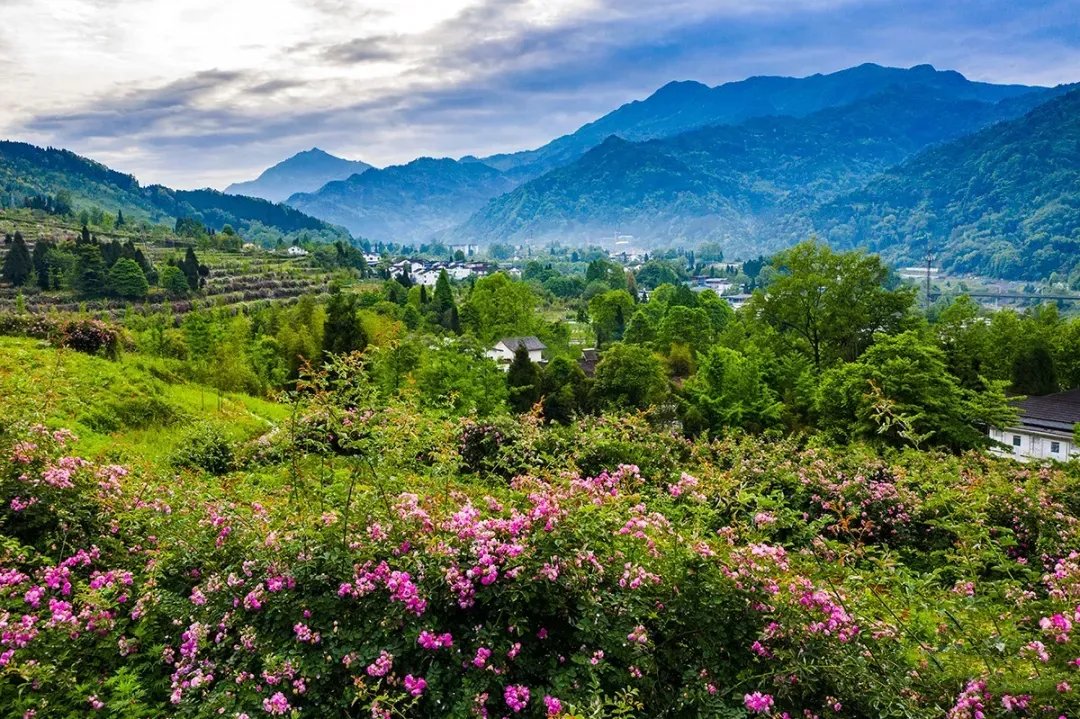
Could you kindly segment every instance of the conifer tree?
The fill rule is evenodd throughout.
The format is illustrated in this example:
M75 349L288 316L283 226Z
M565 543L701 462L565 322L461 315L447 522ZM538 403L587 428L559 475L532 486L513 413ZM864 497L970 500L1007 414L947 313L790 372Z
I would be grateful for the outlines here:
M46 290L50 289L49 272L49 266L47 256L49 250L53 247L52 243L44 241L39 241L35 244L32 256L32 260L38 284L41 289Z
M107 276L106 269L100 246L93 244L79 244L77 248L76 281L76 288L84 295L92 297L102 296L105 292Z
M202 284L202 278L208 275L209 271L207 267L200 264L193 248L189 246L186 250L185 257L178 265L185 275L188 281L189 286L192 291L198 290Z
M21 286L27 282L33 272L34 267L31 255L21 235L17 235L6 256L0 274L3 280L17 286Z
M459 332L457 317L457 309L448 275L445 270L441 270L436 283L432 299L429 305L429 312L436 323L455 332Z
M324 327L323 350L325 354L344 354L355 351L362 351L366 348L368 341L367 335L357 314L357 295L350 293L343 293L340 287L336 285L331 289L331 294L327 307L327 314Z
M111 294L128 299L140 299L145 298L149 288L148 282L141 268L133 259L122 257L115 262L109 272L108 279L108 288Z
M513 360L507 372L507 384L509 392L509 403L516 412L527 412L539 398L541 374L538 367L530 360L528 351L523 343L519 343L515 351Z

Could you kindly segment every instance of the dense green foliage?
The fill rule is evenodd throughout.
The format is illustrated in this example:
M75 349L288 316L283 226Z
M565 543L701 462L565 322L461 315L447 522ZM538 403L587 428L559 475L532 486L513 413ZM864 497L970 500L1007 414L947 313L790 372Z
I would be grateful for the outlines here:
M333 361L326 372L307 377L262 426L233 403L200 414L198 400L151 376L153 365L64 355L0 339L30 372L64 371L58 392L1 368L0 609L6 617L0 703L16 715L134 717L279 715L408 717L497 715L539 717L818 715L825 717L1009 717L1022 705L1066 716L1077 711L1075 611L1080 597L1076 466L1029 471L1004 460L906 450L883 458L858 445L842 450L746 437L688 442L637 417L612 413L562 427L496 416L484 422L435 416L410 399L378 399L360 357ZM60 427L73 423L75 407L116 418L111 442L90 427L80 439ZM161 403L151 413L133 404L121 380ZM161 440L179 442L170 452L152 453Z

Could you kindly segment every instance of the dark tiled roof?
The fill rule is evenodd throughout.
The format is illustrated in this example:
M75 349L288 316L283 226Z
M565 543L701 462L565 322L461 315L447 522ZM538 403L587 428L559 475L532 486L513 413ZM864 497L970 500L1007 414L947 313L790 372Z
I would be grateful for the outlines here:
M595 374L595 369L599 359L599 353L597 349L592 348L583 349L581 357L578 361L579 366L587 377L593 377Z
M540 341L536 336L526 336L524 337L512 337L502 338L499 342L512 351L516 351L520 345L525 347L526 351L534 351L546 349L546 345Z
M1044 396L1032 396L1020 401L1018 405L1021 414L1020 425L1034 429L1071 432L1075 424L1080 423L1080 388L1068 391Z

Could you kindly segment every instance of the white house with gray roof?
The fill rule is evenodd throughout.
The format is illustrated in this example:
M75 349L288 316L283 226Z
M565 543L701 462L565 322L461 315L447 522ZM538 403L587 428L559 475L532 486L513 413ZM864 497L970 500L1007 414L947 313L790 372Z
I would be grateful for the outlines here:
M530 361L537 363L543 363L543 352L546 348L545 344L535 336L525 336L523 337L508 337L500 339L494 346L485 353L487 357L491 358L504 370L508 369L519 346L524 346L528 353Z
M994 427L988 429L989 436L1003 445L993 449L996 453L1023 461L1057 460L1063 461L1080 456L1080 449L1075 441L1074 428L1080 421L1080 388L1050 395L1029 397L1017 403L1020 415L1016 424L1003 429Z

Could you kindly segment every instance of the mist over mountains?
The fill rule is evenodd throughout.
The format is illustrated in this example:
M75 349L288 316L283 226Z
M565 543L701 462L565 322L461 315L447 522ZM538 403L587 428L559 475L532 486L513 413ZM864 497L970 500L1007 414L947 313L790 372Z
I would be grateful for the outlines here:
M0 173L9 192L76 184L85 196L142 208L148 215L177 216L190 211L217 222L263 222L323 230L334 225L369 240L417 244L435 241L585 244L618 230L647 248L717 241L731 257L752 256L786 246L815 234L836 245L868 247L895 261L910 261L934 243L946 268L1019 278L1067 270L1076 263L1080 231L1075 172L1080 165L1080 143L1075 142L1080 92L1070 85L1053 88L972 82L959 73L921 65L906 69L864 64L834 73L804 77L755 77L714 87L690 81L670 82L643 100L631 102L539 148L484 157L424 158L380 169L313 148L280 162L254 180L232 184L222 193L143 188L123 174L95 176L77 163L25 152L0 154Z

